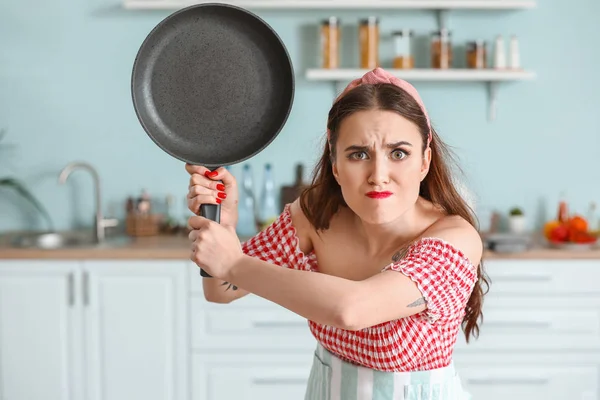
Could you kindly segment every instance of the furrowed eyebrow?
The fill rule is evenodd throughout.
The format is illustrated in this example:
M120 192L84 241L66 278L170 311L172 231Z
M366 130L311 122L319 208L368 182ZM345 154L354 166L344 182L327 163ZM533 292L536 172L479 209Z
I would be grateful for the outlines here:
M386 144L386 147L389 148L393 149L404 145L412 147L412 143L405 141L398 141L400 142L390 143ZM351 145L345 149L346 152L351 151L367 151L369 150L369 146Z
M412 144L406 141L398 141L400 142L390 143L386 144L386 147L391 148L396 148L404 145L412 147Z

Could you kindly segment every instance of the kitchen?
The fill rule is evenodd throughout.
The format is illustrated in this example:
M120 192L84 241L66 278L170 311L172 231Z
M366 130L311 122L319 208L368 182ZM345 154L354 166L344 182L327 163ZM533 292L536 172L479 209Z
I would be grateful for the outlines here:
M0 177L18 178L43 204L55 229L93 231L96 193L100 192L102 217L119 225L105 228L110 245L65 247L49 250L8 246L5 240L16 232L48 230L47 220L9 186L0 187L0 230L4 239L0 252L0 399L107 399L140 398L159 399L302 398L314 344L304 319L255 297L224 306L205 302L197 267L189 261L188 244L183 232L144 236L125 235L127 199L131 197L137 207L143 192L150 197L153 212L168 215L181 226L189 215L184 204L188 178L182 163L166 155L147 138L135 116L130 93L131 70L136 52L150 30L180 5L141 1L128 8L118 1L69 2L58 0L29 7L12 1L1 4L2 46L0 128L6 131L0 142ZM493 63L495 38L504 36L507 51L511 34L519 39L520 63L531 77L489 85L487 81L418 79L414 81L441 136L454 147L464 173L462 179L485 232L498 221L498 232L508 232L512 207L524 211L527 233L539 234L547 222L557 218L559 202L565 199L570 213L585 216L591 230L598 230L598 217L589 205L600 198L600 189L591 184L600 178L593 152L598 148L598 80L595 73L596 16L600 6L590 0L572 3L542 2L520 9L453 9L444 14L428 9L328 8L262 8L255 11L279 33L292 58L296 75L294 107L282 132L265 150L249 160L257 193L261 192L265 164L272 164L277 197L282 186L294 185L297 164L304 165L303 181L307 181L324 139L326 116L341 83L318 67L320 22L334 15L341 20L340 62L343 69L359 69L358 21L372 15L379 17L381 66L391 68L394 55L393 30L413 29L416 68L426 68L431 32L439 29L440 16L451 31L456 69L465 69L467 41L486 40L489 62ZM492 278L480 339L469 345L457 344L456 363L474 398L600 398L600 291L595 284L600 257L598 248L577 251L539 246L523 252L485 252L485 267ZM61 184L59 174L73 161L90 164L99 176L99 192L89 171L75 171ZM242 164L230 167L239 180L243 174Z

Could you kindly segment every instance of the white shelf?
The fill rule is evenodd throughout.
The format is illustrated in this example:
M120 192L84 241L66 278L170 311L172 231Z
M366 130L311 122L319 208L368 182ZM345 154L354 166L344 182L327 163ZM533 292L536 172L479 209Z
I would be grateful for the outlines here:
M397 69L386 69L386 71L402 79L409 81L470 81L491 82L525 80L535 79L535 74L529 71L515 70L496 70L488 69L484 70L464 69L449 69L445 70L437 69L413 69L409 70ZM348 82L365 74L369 70L363 69L307 69L306 76L306 80L344 81Z
M251 9L420 9L443 10L457 9L490 10L530 9L536 7L536 0L347 0L232 0L222 2ZM195 4L210 3L215 1L167 0L125 0L123 6L128 9L160 9L171 10L183 8Z
M522 70L498 70L488 69L484 70L464 69L413 69L409 70L399 69L386 69L386 71L400 78L409 82L427 81L432 82L481 82L487 85L489 112L488 116L490 120L496 119L497 99L497 85L502 82L533 80L536 76L534 72ZM350 81L360 77L369 71L365 69L308 69L305 76L308 81L324 81L333 82L337 96Z

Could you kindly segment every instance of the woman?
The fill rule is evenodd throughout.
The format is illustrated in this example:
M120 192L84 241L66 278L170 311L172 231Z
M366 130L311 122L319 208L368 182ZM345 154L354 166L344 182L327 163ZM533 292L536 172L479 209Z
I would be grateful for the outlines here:
M308 319L310 331L318 341L305 399L406 399L468 399L452 363L453 349L461 324L468 339L477 335L485 280L481 265L482 243L469 208L455 189L445 157L446 148L431 126L427 112L416 90L409 84L377 68L351 83L333 104L328 117L327 141L310 188L286 208L272 225L241 245L235 234L237 195L236 181L224 168L211 172L204 167L185 165L190 174L189 207L194 212L202 203L222 203L221 225L197 216L190 218L192 249L191 259L215 278L204 280L205 297L210 301L226 303L250 293L270 300Z

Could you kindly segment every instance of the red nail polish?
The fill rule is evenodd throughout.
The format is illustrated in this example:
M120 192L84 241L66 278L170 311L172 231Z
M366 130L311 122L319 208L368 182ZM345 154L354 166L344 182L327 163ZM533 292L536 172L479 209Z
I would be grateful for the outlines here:
M206 171L204 175L206 176L204 177L210 178L211 171Z
M224 199L227 197L226 193L222 192L219 192L218 195L219 198Z
M218 175L218 171L211 171L209 175L211 178L216 176Z
M217 204L219 204L223 201L221 199L217 198L216 200Z
M225 190L225 188L224 184L219 183L219 185L218 183L216 187L218 189L216 190L223 191Z

